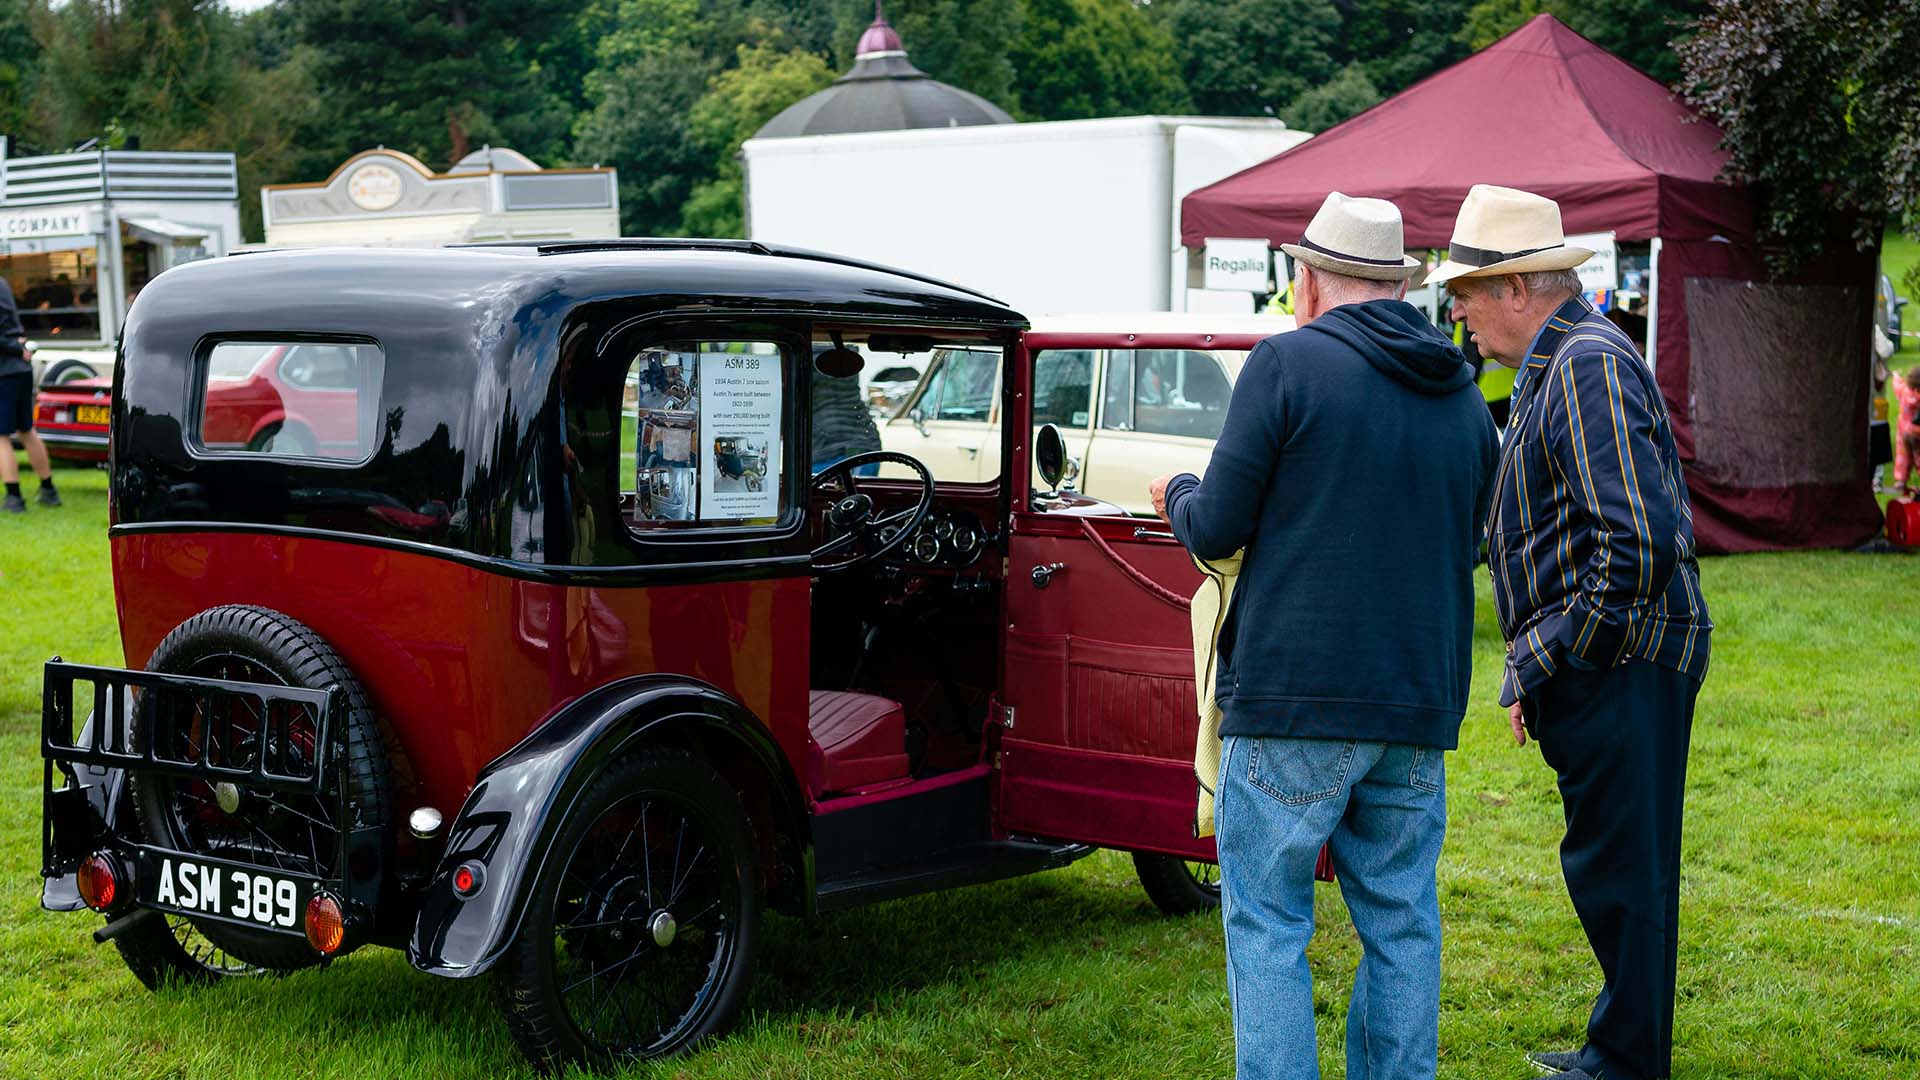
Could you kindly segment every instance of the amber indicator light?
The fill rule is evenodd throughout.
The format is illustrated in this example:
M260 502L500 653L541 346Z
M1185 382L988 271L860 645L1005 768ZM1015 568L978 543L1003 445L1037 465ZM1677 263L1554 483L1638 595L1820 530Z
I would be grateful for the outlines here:
M307 939L314 950L323 955L331 955L339 950L344 940L344 919L340 905L334 898L324 893L318 893L308 902L305 912L304 926Z

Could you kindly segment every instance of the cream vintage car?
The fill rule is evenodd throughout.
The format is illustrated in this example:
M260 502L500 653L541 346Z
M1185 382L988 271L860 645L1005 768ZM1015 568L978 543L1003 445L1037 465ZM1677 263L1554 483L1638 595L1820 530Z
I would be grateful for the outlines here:
M1203 473L1224 420L1232 386L1254 341L1295 327L1291 316L1159 312L1039 316L1021 340L1034 357L1033 425L1053 423L1066 438L1076 490L1139 514L1152 513L1146 486L1156 476L1178 472ZM918 385L893 417L880 424L883 448L917 457L942 481L987 481L999 476L1002 441L998 411L1003 356L998 350L953 348L935 351ZM1195 332L1218 337L1221 349L1155 348L1157 338L1179 335L1188 341ZM1076 348L1049 348L1050 338L1072 335ZM1104 348L1085 348L1087 340L1102 341Z

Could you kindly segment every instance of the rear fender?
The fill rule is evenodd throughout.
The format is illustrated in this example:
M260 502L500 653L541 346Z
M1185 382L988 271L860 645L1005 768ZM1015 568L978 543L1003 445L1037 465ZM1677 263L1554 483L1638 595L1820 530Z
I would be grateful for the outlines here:
M758 790L742 787L743 799L762 798L775 859L792 865L774 875L782 895L811 896L811 849L805 808L797 782L772 734L749 710L717 688L685 677L654 674L615 681L573 702L484 769L447 834L446 850L421 898L420 912L407 950L411 964L424 972L462 978L486 972L517 936L533 885L582 790L602 768L642 745L669 745L730 752L734 760L712 762L725 775L753 779ZM455 869L471 861L481 866L480 893L464 901L454 895L451 878Z

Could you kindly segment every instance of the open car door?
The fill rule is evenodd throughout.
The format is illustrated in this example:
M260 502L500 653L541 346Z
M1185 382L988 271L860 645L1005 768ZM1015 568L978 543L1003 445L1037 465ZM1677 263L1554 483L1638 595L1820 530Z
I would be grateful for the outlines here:
M1024 496L1014 511L1007 584L1002 703L1005 707L999 754L999 824L1009 832L1214 860L1214 840L1194 837L1196 794L1193 755L1198 725L1191 633L1186 601L1201 579L1185 552L1157 520L1111 516L1084 516L1071 510L1033 512Z
M1031 332L1007 364L1011 506L1001 701L1004 707L998 754L998 822L1008 832L1207 860L1216 859L1213 839L1195 837L1196 785L1193 762L1198 723L1189 599L1202 578L1184 549L1158 519L1131 516L1090 499L1034 499L1032 418L1039 400L1033 377L1052 351L1104 349L1250 348L1264 333L1229 340L1227 335Z

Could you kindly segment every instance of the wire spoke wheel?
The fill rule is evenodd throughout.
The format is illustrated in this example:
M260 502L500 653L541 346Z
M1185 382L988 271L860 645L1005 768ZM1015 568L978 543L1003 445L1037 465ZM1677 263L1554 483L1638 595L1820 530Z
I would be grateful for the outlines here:
M1165 914L1179 916L1216 910L1220 902L1220 877L1218 864L1151 853L1135 853L1133 859L1137 876L1152 902Z
M384 831L391 796L385 745L364 690L340 656L308 627L278 612L251 606L223 606L196 614L169 633L149 659L149 670L244 683L325 689L338 686L346 699L336 713L346 757L323 761L323 717L288 703L269 704L242 695L142 694L133 712L132 739L151 745L156 757L170 762L306 776L319 764L327 772L318 793L276 791L239 779L135 770L127 780L134 812L149 843L187 855L231 860L282 873L337 879L341 827ZM174 915L142 932L127 962L149 986L176 976L199 979L263 969L285 972L321 961L302 935L199 917L187 917L192 934L182 937ZM355 866L354 874L376 882L386 851ZM339 823L343 774L352 822Z
M1181 863L1189 878L1197 888L1210 892L1217 900L1220 890L1220 871L1216 863L1187 860Z
M321 796L297 795L196 778L158 776L146 781L165 810L164 820L169 842L180 850L245 861L264 868L315 875L330 873L335 854L337 791L332 783ZM319 734L315 716L299 710L276 723L245 698L228 698L215 711L195 703L191 712L155 729L158 751L167 758L247 769L263 759L278 772L296 774L308 773L314 765ZM207 655L190 666L186 674L227 680L285 685L283 679L257 662L230 652Z
M591 1067L679 1053L731 1024L744 999L758 919L758 882L750 831L735 793L702 762L682 752L659 750L615 764L587 787L538 878L529 917L498 970L503 1006L516 1039L531 1059L549 1069L573 1062Z

